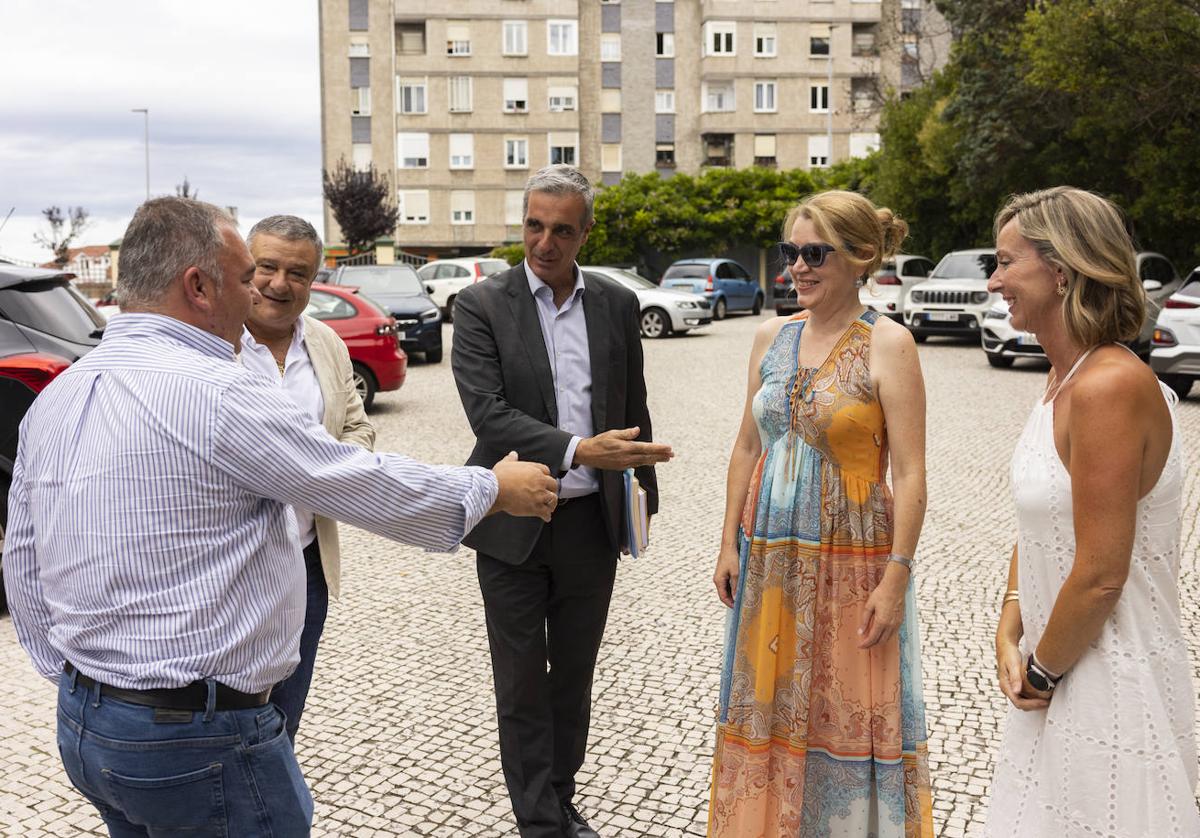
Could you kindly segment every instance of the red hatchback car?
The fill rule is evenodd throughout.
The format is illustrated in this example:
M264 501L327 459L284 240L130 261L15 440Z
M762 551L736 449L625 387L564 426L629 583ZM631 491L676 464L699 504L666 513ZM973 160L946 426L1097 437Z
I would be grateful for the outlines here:
M350 287L313 284L308 305L304 313L330 326L346 343L353 366L355 383L365 408L370 408L376 392L398 390L405 381L408 357L400 346L396 321L376 303L357 293L357 289Z

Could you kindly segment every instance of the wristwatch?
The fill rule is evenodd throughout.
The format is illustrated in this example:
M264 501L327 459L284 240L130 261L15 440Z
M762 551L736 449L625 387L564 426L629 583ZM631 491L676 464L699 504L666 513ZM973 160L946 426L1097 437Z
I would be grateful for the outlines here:
M1035 659L1034 655L1030 654L1027 662L1026 677L1032 687L1041 692L1053 692L1063 675L1055 676L1041 666Z

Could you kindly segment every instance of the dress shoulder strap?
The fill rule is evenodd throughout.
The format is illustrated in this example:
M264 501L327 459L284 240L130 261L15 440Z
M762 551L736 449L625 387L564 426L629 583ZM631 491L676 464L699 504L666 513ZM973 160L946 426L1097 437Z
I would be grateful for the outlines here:
M1083 353L1075 362L1063 378L1059 386L1061 388L1074 374L1095 349L1097 347L1092 347Z
M1045 403L1053 402L1067 382L1090 355L1097 347L1093 346L1087 350L1079 357L1061 380L1055 381L1048 385L1042 400Z

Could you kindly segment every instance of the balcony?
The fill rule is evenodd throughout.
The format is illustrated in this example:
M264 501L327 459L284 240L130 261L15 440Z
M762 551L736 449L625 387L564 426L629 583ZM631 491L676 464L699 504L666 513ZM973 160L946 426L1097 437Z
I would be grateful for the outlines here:
M701 135L704 145L704 158L701 162L702 166L709 166L724 167L733 166L733 133L707 133Z
M702 165L716 167L729 167L733 165L734 149L734 135L725 133L711 133L701 135L704 148L704 153Z
M872 23L868 24L856 23L852 25L852 55L856 57L874 57L879 55L879 25Z

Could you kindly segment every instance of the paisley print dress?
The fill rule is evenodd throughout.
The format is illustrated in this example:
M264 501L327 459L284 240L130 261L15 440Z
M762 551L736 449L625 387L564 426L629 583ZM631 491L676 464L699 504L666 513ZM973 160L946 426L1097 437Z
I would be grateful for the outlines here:
M800 368L798 360L806 312L785 324L761 363L762 386L751 403L764 450L751 479L739 534L740 576L727 631L708 833L721 838L826 838L932 838L933 832L916 610L910 579L902 628L889 641L861 651L857 631L868 597L883 576L892 540L892 498L886 482L888 452L883 413L869 376L870 348L876 312L866 312L847 329L819 368Z

